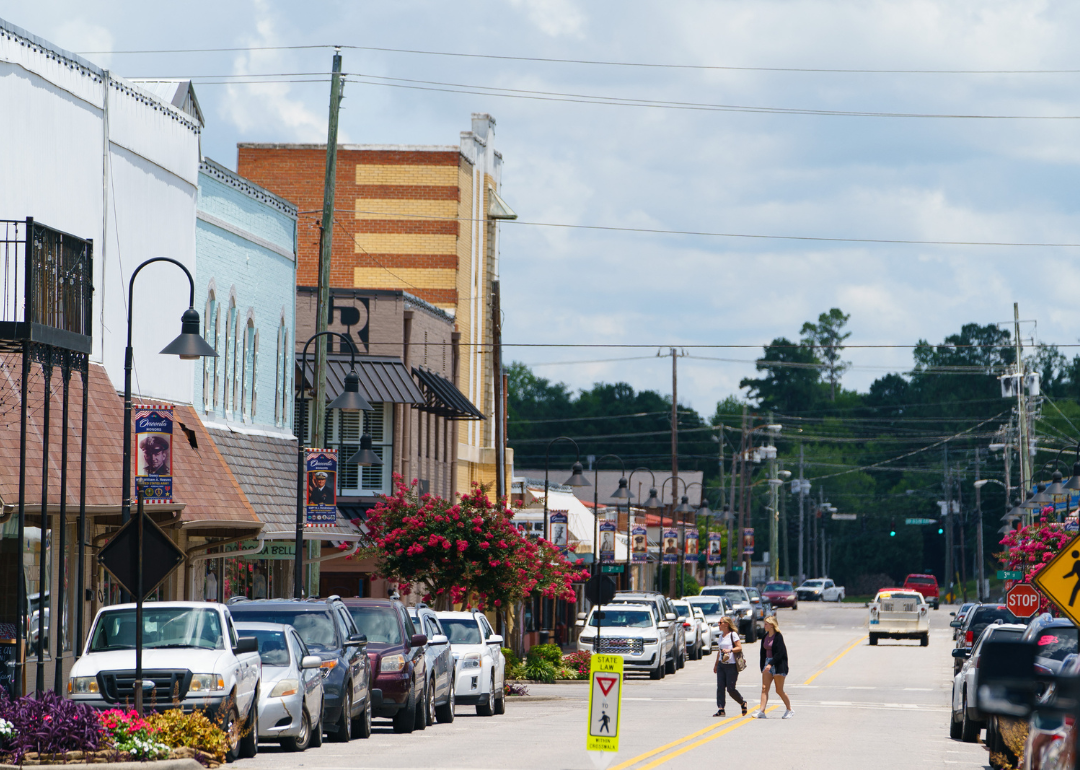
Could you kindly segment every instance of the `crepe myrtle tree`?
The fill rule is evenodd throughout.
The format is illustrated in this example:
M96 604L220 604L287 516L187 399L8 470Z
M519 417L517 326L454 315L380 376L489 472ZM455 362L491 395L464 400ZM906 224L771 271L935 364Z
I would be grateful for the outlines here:
M1067 531L1063 524L1053 521L1054 511L1053 507L1044 507L1037 521L1006 533L999 543L1006 549L997 555L1006 570L1022 572L1023 577L1019 580L1005 582L1007 590L1020 583L1031 583L1033 578L1051 561L1072 538L1073 534ZM1037 612L1050 612L1056 615L1060 614L1055 606L1040 594L1040 605Z
M512 523L513 511L503 503L491 502L484 487L478 484L457 503L429 494L419 495L416 480L407 485L399 474L394 475L394 494L384 497L368 516L367 524L374 546L368 554L376 559L376 573L397 585L402 594L410 591L414 584L428 588L424 599L445 607L454 603L481 610L515 605L536 590L547 598L575 599L572 583L587 579L588 573L570 564L553 544L543 539L527 539Z

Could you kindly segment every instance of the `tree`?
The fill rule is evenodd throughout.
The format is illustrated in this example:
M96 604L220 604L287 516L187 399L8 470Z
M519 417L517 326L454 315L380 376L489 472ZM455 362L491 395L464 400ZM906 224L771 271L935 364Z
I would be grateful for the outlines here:
M785 337L775 338L765 350L763 357L756 362L756 369L760 372L766 372L765 376L756 379L746 378L740 381L740 387L748 389L748 396L758 402L758 406L762 409L788 413L809 410L820 398L820 361L815 355L813 348L807 345L793 343Z
M419 495L415 485L407 486L396 473L394 494L383 498L369 515L367 525L376 547L372 551L378 573L398 586L404 594L415 584L427 586L430 592L424 600L457 603L482 610L515 603L537 590L545 597L574 601L572 584L588 576L569 564L553 545L542 539L534 541L525 537L512 523L513 511L491 502L482 486L477 485L456 504L429 494Z
M826 378L830 384L830 400L835 402L837 385L840 377L850 366L850 362L841 361L841 356L843 348L842 343L851 336L851 332L841 332L851 316L836 307L825 313L820 314L817 325L806 321L801 330L804 344L811 346L817 356L825 365Z

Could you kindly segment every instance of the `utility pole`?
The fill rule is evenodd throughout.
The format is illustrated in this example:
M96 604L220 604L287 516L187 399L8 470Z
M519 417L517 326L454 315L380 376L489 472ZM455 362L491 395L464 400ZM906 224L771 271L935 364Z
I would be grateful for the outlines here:
M1014 327L1017 382L1017 398L1019 429L1019 455L1020 487L1023 491L1021 501L1025 500L1031 485L1029 435L1026 411L1025 386L1025 374L1022 356L1022 344L1020 335L1018 303L1014 303ZM1031 525L1033 511L1026 510L1024 525Z
M774 444L770 443L768 453L768 477L770 507L769 514L769 539L770 545L769 562L769 573L772 580L777 580L779 576L779 545L778 538L779 522L778 489L780 482L777 476L777 465L776 448ZM770 412L768 430L771 436L771 441L775 441L776 434L773 425L773 414Z
M983 519L981 511L981 487L976 484L975 491L976 521L976 558L977 562L976 577L977 581L976 592L976 600L980 602L984 600L983 587L984 583L983 524ZM977 480L981 479L980 472L980 447L975 448L975 476Z
M502 501L506 496L505 457L505 412L501 348L501 329L500 284L499 280L493 280L492 285L491 316L493 345L492 356L494 395L494 432L496 456L496 500Z
M736 493L737 489L736 478L738 463L741 462L741 452L734 452L732 459L731 486L729 495L730 499L728 512L729 516L728 525L728 543L726 565L726 572L731 572L733 567L733 558L735 543L735 530L734 521L737 515L736 500ZM744 408L744 429L745 427L745 406ZM740 564L741 562L741 550L740 553Z
M746 512L746 476L748 439L747 428L747 408L745 404L743 407L739 462L740 466L738 523L736 534L739 545L739 565L743 572L740 576L740 585L746 585L746 569L747 557L745 551L745 541L744 532ZM732 495L734 499L734 488Z
M804 579L804 508L805 494L804 471L804 447L800 441L799 450L799 506L798 547L797 568L798 570L797 579L800 584Z
M672 522L674 527L674 511L677 506L678 486L678 433L677 378L677 352L676 348L671 348L670 353L672 361L672 402L671 425L671 461L672 489ZM684 567L684 559L685 543L683 542L685 534L685 527L680 513L680 520L678 530L681 536L678 540L679 544L678 570L681 576ZM669 570L669 596L675 598L675 570Z
M943 449L944 457L944 502L943 517L946 542L945 547L945 579L944 584L950 588L954 585L953 580L953 542L952 521L950 517L951 507L951 485L949 475L948 450L948 443L946 442ZM951 589L949 593L955 593Z
M320 250L318 270L318 293L316 315L316 334L327 331L329 321L330 291L330 279L335 201L338 123L339 112L342 95L342 62L340 48L336 48L333 60L328 128L327 151L324 182L324 198L320 237ZM315 393L312 417L312 447L325 448L327 336L317 338L314 380Z
M783 559L784 574L790 577L791 570L790 561L790 555L788 545L789 538L788 531L788 525L786 517L786 497L784 493L784 485L782 484L776 489L779 496L780 506L780 530L781 544ZM778 570L780 565L778 558Z

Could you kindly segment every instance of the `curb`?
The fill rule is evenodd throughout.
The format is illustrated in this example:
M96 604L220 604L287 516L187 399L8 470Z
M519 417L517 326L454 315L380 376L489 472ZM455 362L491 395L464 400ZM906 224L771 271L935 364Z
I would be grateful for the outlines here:
M14 765L0 764L0 770L22 770L26 767L33 767L39 770L90 770L90 768L100 768L107 767L111 770L181 770L205 770L204 766L194 759L168 759L162 760L142 762L94 763L80 763L25 765Z
M551 701L574 700L578 700L559 696L513 696L507 698L507 703L514 703ZM5 766L0 766L1 769Z

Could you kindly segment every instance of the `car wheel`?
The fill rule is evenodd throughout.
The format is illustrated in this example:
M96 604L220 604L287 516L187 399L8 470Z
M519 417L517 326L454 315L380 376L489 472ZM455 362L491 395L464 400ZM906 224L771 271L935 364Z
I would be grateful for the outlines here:
M654 681L659 680L663 678L664 668L662 662L654 669L650 670L649 674L649 678Z
M426 706L426 724L429 726L434 725L436 721L435 710L435 680L430 680L428 687Z
M869 633L869 646L876 646L878 642L878 635L874 633Z
M677 667L677 659L674 655L671 660L665 661L664 668L664 672L665 676L675 674Z
M413 732L416 726L416 705L407 702L404 708L398 711L393 717L393 729L395 733L408 734Z
M370 737L372 725L372 709L370 691L367 699L366 699L363 711L360 716L352 720L352 732L357 738L366 739Z
M308 746L310 742L312 734L312 730L311 721L306 709L302 711L300 732L294 737L285 737L281 739L280 744L283 750L290 752L297 752L304 751Z
M798 605L796 601L792 606L793 611L798 609Z
M921 636L920 641L920 646L927 647L929 643L929 637L927 632Z
M428 723L428 688L426 684L420 698L417 702L415 708L415 727L416 731L423 731L426 727Z
M488 700L487 703L477 704L476 709L478 715L488 717L494 714L493 700L495 695L494 690L494 674L492 674Z
M439 723L453 723L455 715L455 705L456 699L455 694L456 686L456 682L453 678L450 683L450 688L446 703L436 707L435 711L437 719Z
M317 721L312 725L309 746L316 748L321 747L323 740L323 724L325 713L325 699L320 704L319 717Z
M955 711L951 711L949 730L950 739L959 740L961 737L961 732L962 726Z
M962 703L961 724L961 741L968 743L977 743L981 727L979 723L969 718L967 701L965 696Z
M501 715L505 714L505 692L500 692L498 697L495 702L494 711L495 715Z
M221 726L226 736L228 748L226 749L225 760L230 763L235 761L239 756L240 731L239 716L236 707L232 705L229 709Z
M345 693L343 700L341 713L337 722L333 738L334 742L348 743L351 739L351 725L352 721L350 714L352 709L351 694L351 684L347 682L344 685Z
M253 758L257 756L258 752L258 702L259 694L256 690L247 720L241 732L241 736L239 744L239 756L242 758Z
M754 643L757 638L756 633L756 629L752 621L744 635L747 643Z

